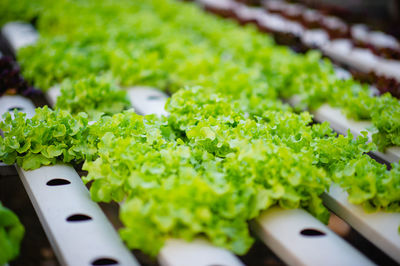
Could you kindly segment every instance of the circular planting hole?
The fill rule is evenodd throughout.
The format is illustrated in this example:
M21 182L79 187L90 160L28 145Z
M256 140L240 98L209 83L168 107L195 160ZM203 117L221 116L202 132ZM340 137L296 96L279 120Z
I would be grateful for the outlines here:
M11 112L15 110L15 109L19 111L21 111L25 108L21 107L15 106L17 107L12 107L8 108L8 111Z
M147 100L158 100L162 98L161 96L155 95L150 95L152 96L149 96L148 95Z
M306 236L314 237L315 236L324 236L327 234L323 232L315 229L303 229L300 233L301 235Z
M110 258L101 258L94 260L92 263L92 265L114 265L118 264L118 261L114 259Z
M82 214L77 214L69 216L66 220L69 222L78 222L92 220L92 218L90 216Z
M71 183L71 182L65 179L55 178L57 179L53 179L47 182L46 185L51 186L58 186L67 185Z

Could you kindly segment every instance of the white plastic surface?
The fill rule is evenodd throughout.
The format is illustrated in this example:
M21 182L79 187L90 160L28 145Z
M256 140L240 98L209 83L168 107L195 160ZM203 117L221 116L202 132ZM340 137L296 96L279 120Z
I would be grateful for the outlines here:
M350 40L344 39L335 39L337 40L329 41L321 48L323 52L332 58L341 61L347 60L347 57L350 53L353 47L353 46Z
M393 36L386 34L382 32L374 31L368 33L368 41L372 44L378 47L384 47L388 48L399 49L400 47L400 45L398 41Z
M235 265L239 266L244 265L238 259L225 249L216 247L211 245L206 241L201 239L197 239L191 242L175 239L169 239L158 255L158 260L162 266L199 266L222 265L226 266Z
M352 25L350 29L352 37L353 38L359 41L366 42L368 42L368 37L369 31L367 26L363 24L354 24L356 25Z
M19 95L4 95L0 97L0 112L1 116L0 120L1 122L3 120L2 115L8 112L10 112L12 115L15 108L19 110L20 112L24 112L28 118L32 117L35 111L35 107L31 101L30 100Z
M50 106L54 106L56 103L58 96L62 95L61 94L61 90L59 86L54 86L50 88L49 89L45 94L45 96L50 105Z
M321 47L326 44L329 40L329 36L327 32L325 30L319 29L314 29L310 30L305 30L303 35L301 37L302 42L305 44L310 46Z
M346 221L369 240L395 260L400 264L400 237L398 230L400 223L400 213L388 213L384 212L366 213L361 206L354 205L348 202L347 197L347 193L337 186L332 186L329 193L325 193L323 197L324 203L330 209L337 215Z
M258 16L257 19L257 23L262 26L272 31L281 32L286 32L286 20L281 16L276 14L272 14L265 12L263 14Z
M11 46L14 52L23 47L34 44L37 40L39 36L37 32L34 27L30 24L23 22L14 21L16 22L10 22L4 25L1 31L2 34L7 40Z
M233 1L229 0L195 0L198 4L202 6L214 8L221 9L230 10L230 9L234 3Z
M285 210L275 207L266 211L257 218L252 224L253 228L266 245L267 245L283 260L289 265L306 265L311 266L330 265L334 266L341 265L361 266L374 265L371 261L341 238L334 233L323 224L302 209ZM302 230L316 230L326 235L313 236L301 234Z
M235 13L240 19L247 20L255 20L261 25L271 30L280 32L285 33L290 33L297 36L301 36L306 32L302 25L296 22L288 20L281 16L277 14L273 14L269 13L261 8L255 8L249 7L243 4L236 4L233 9ZM299 8L295 5L291 5L291 10L294 12Z
M25 171L18 167L17 170L33 204L46 233L59 260L62 265L92 265L95 260L102 259L112 259L116 261L121 265L139 265L130 252L124 245L116 232L98 205L91 200L89 192L72 166L62 165L56 165L54 166L45 166L35 170L29 171ZM74 221L66 221L71 215L88 215L92 220ZM68 180L69 184L54 186L47 185L47 182L54 179Z
M305 30L303 26L299 23L292 21L289 20L278 14L273 14L266 11L263 12L258 14L254 17L259 25L263 26L272 31L284 33L288 33L301 37L304 33Z
M134 87L128 89L128 96L136 112L142 115L154 114L159 115L168 115L164 108L164 106L168 98L168 96L164 93L159 90L148 87L138 86Z
M236 4L234 10L235 13L240 19L245 20L256 20L258 16L262 15L264 12L265 11L261 8L257 7L248 7L247 5L241 4Z
M367 72L375 70L378 62L378 57L375 55L368 49L353 47L353 48L350 52L349 56L346 59L345 63L351 66L364 72Z
M396 60L391 60L380 58L379 58L377 63L375 67L375 71L376 73L390 78L391 77L395 78L396 80L400 82L400 61Z

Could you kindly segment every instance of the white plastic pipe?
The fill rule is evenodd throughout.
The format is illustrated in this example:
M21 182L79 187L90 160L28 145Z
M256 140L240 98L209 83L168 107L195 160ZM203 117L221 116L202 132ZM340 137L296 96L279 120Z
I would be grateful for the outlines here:
M266 211L252 223L252 227L265 244L271 248L279 257L289 265L330 265L334 266L339 265L357 265L361 266L370 265L374 265L371 261L324 225L304 210L300 209L284 210L278 207L274 207Z
M59 260L62 265L105 265L101 263L107 262L107 265L139 265L130 252L124 245L113 227L98 205L90 199L90 194L73 167L66 165L62 165L58 164L53 166L44 166L32 171L25 171L18 167L17 170L25 187L51 244Z
M14 53L21 48L33 44L37 41L39 36L38 33L32 25L25 22L16 21L14 22L10 22L4 25L1 31L2 34L6 39L9 43Z
M400 264L400 237L398 229L400 225L400 213L393 213L381 212L369 213L365 212L361 206L355 205L348 202L347 197L347 193L337 186L332 186L329 192L323 195L324 204L336 214L347 222L366 238L388 255Z

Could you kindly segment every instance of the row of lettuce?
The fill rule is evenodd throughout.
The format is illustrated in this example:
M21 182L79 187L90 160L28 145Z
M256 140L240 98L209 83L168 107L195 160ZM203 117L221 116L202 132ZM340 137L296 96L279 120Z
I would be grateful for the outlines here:
M122 86L141 85L153 86L171 93L184 86L199 85L212 88L216 91L231 94L246 101L250 97L257 102L252 102L254 113L262 113L264 109L271 106L282 109L277 97L289 98L294 95L300 96L301 102L298 107L314 109L324 103L339 107L351 118L366 120L371 120L373 124L373 140L382 151L388 146L400 146L400 105L397 99L388 94L374 98L367 86L363 86L353 80L340 80L336 77L331 63L322 59L318 52L310 52L305 55L295 54L285 47L276 46L270 38L259 33L251 27L239 28L235 23L219 20L204 14L192 4L186 4L171 0L167 1L156 0L146 1L125 1L119 5L109 1L72 3L61 1L56 4L47 0L33 1L22 1L18 8L11 0L1 1L2 19L15 19L34 20L41 35L40 41L35 45L22 50L18 56L26 78L42 89L46 89L61 82L66 78L79 79L91 74L110 73ZM70 14L75 14L72 21Z
M191 4L170 0L116 1L23 1L17 6L6 0L0 4L4 20L22 19L35 22L41 36L38 43L20 51L18 57L25 77L45 90L55 85L62 87L55 109L37 108L35 117L28 119L22 113L8 114L0 126L5 138L0 138L0 159L8 164L17 163L27 170L61 162L78 164L83 162L83 169L89 172L82 180L90 184L91 197L97 201L121 203L120 217L125 227L120 232L128 246L155 255L170 237L190 240L203 235L214 244L241 254L246 253L253 241L248 228L248 222L270 207L277 204L285 208L304 208L325 223L330 215L322 203L321 196L334 182L348 192L350 202L363 205L367 211L400 211L400 166L394 163L391 171L364 154L377 147L365 135L356 139L336 135L327 123L313 124L311 115L307 112L295 113L293 109L278 99L297 95L302 99L299 108L315 108L326 102L339 107L356 118L372 120L376 130L374 141L381 148L400 144L400 107L398 101L389 95L371 98L368 88L352 80L343 81L336 78L332 65L314 52L303 55L294 54L287 48L278 46L268 37L260 34L251 27L242 28L233 23L209 16ZM139 116L131 109L125 91L120 86L146 85L159 88L172 94L166 105L169 117Z

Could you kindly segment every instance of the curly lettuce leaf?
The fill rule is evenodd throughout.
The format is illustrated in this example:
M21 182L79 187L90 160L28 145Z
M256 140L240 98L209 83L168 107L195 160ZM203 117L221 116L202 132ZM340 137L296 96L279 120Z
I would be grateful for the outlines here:
M88 114L88 120L93 121L97 120L104 115L111 115L122 112L124 110L129 108L131 104L127 97L126 91L117 87L113 81L106 77L100 77L88 76L90 77L78 80L65 80L61 85L61 94L57 99L55 109L61 109L67 111L72 115L76 115L81 112Z
M7 164L11 164L16 163L26 170L35 169L43 165L55 164L57 162L80 162L86 158L90 158L95 155L97 151L93 146L95 140L89 134L87 114L80 113L73 118L67 111L59 110L52 110L46 107L36 109L35 115L31 118L26 120L26 114L14 111L14 120L9 112L4 115L4 120L0 124L0 129L3 131L4 137L0 139L0 159Z

